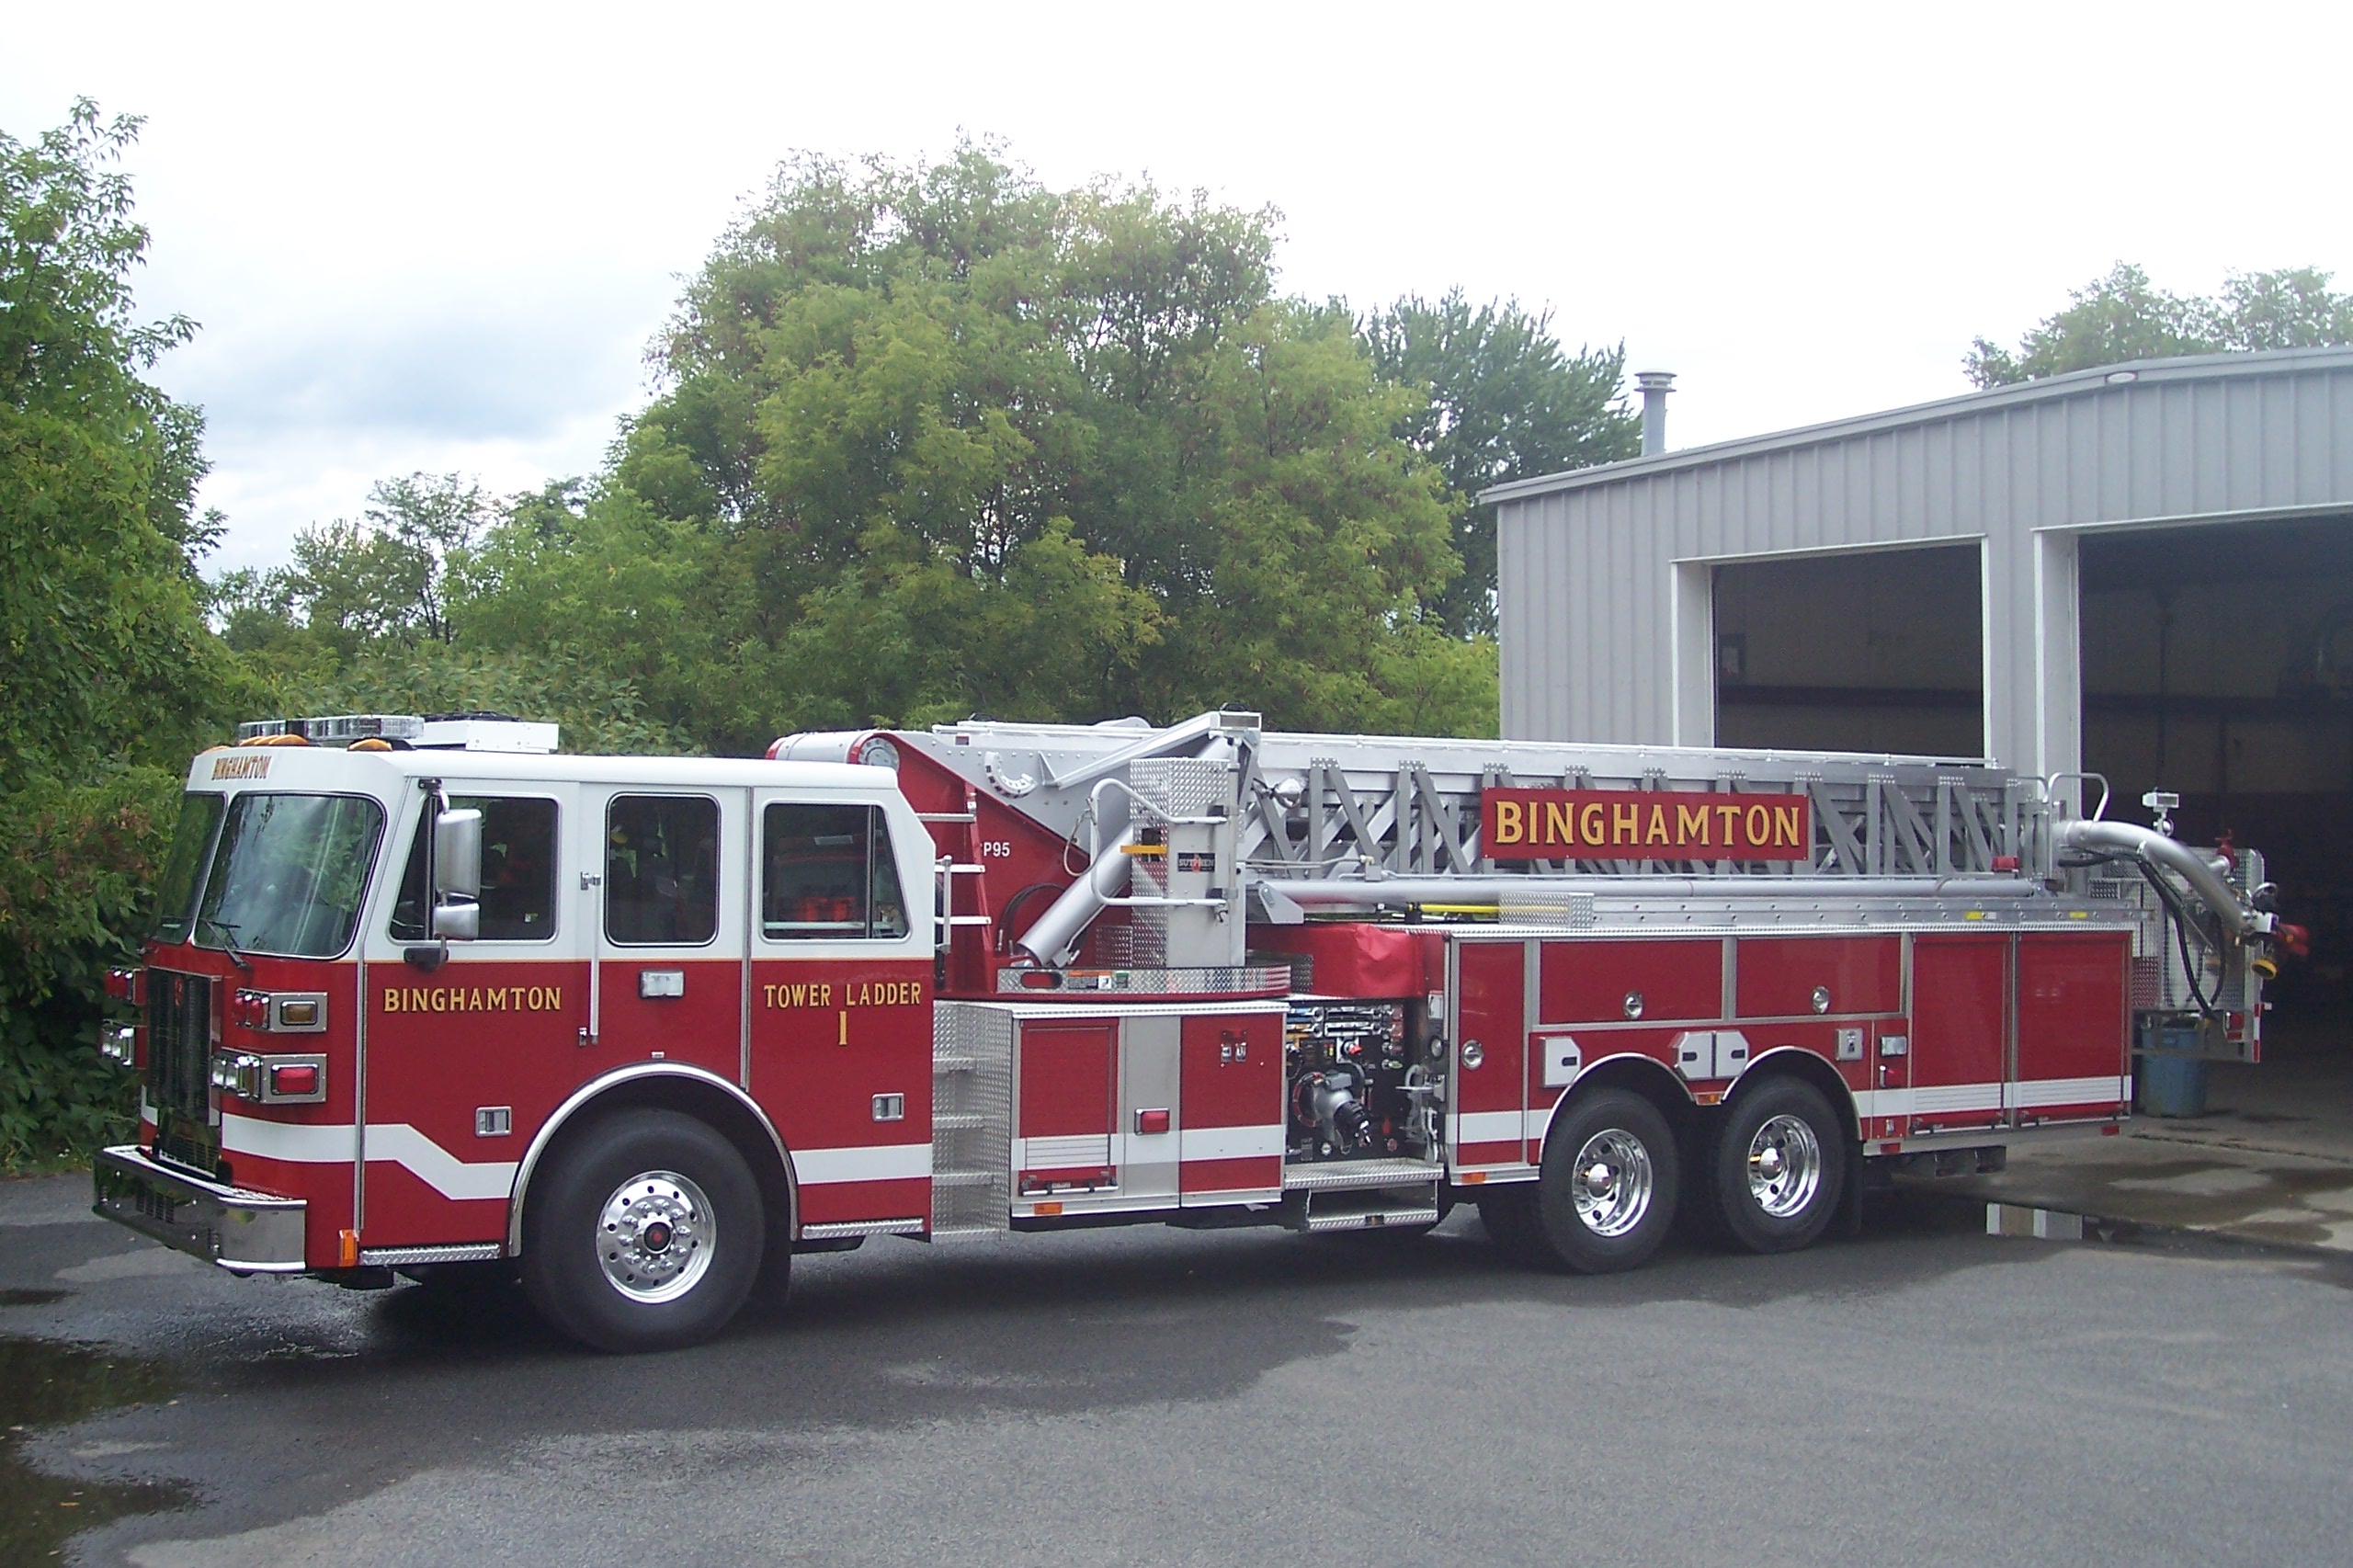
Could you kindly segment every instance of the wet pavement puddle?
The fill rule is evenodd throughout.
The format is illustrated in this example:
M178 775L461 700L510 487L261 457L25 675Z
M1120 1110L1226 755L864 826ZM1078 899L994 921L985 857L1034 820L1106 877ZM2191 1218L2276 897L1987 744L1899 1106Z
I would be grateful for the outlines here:
M2005 1176L1982 1179L1972 1187L1998 1201L2052 1208L2102 1219L2231 1234L2255 1241L2353 1250L2353 1166L2272 1158L2259 1161L2184 1158L2014 1161Z
M161 1362L109 1355L98 1347L0 1335L0 1568L56 1562L73 1535L118 1517L179 1507L192 1499L185 1488L165 1483L87 1481L53 1476L32 1467L24 1449L38 1428L63 1426L116 1409L170 1399L178 1382ZM99 1444L74 1450L76 1457L111 1458L146 1445ZM15 1296L46 1295L24 1290Z

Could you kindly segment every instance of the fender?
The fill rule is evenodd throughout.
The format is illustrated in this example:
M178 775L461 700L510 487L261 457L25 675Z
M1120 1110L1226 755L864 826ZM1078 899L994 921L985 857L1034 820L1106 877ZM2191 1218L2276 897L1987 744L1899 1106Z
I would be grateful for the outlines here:
M688 1063L668 1062L642 1062L615 1069L579 1086L546 1120L531 1141L518 1166L509 1202L506 1256L519 1256L522 1249L522 1228L525 1199L539 1159L559 1131L575 1115L609 1090L627 1083L662 1077L682 1079L721 1091L749 1113L766 1134L783 1170L789 1196L789 1234L799 1236L797 1177L787 1147L766 1112L738 1085L707 1070Z
M1733 1090L1726 1093L1725 1103L1729 1104L1739 1086L1750 1081L1762 1063L1775 1057L1794 1054L1813 1064L1805 1071L1795 1075L1819 1088L1826 1082L1836 1082L1837 1093L1830 1097L1834 1113L1843 1115L1845 1125L1859 1139L1860 1126L1852 1091L1834 1066L1818 1053L1795 1045L1773 1046L1753 1058Z
M1545 1112L1541 1131L1535 1140L1541 1144L1549 1144L1551 1127L1560 1109L1598 1069L1610 1062L1639 1062L1657 1073L1664 1081L1676 1086L1688 1101L1691 1100L1690 1089L1680 1079L1655 1058L1638 1051L1625 1051L1603 1057L1581 1068L1574 1080L1562 1089L1549 1110ZM1521 1179L1535 1179L1533 1173Z

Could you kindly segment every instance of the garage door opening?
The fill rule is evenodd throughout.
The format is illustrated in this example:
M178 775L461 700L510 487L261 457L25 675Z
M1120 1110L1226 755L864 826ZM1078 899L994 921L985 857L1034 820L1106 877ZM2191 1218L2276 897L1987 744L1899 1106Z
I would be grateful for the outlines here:
M1969 757L1984 756L1982 551L1974 543L1870 551L1793 559L1742 562L1719 566L1713 576L1717 744L1729 746L1841 750Z
M2086 537L2079 545L2084 767L2106 774L2114 790L2109 814L2145 824L2151 817L2141 798L2156 788L2180 794L2176 834L2188 843L2232 841L2261 850L2280 890L2282 916L2313 931L2312 961L2286 965L2273 992L2283 1016L2337 1013L2353 995L2347 966L2353 960L2353 517L2315 521L2200 527Z

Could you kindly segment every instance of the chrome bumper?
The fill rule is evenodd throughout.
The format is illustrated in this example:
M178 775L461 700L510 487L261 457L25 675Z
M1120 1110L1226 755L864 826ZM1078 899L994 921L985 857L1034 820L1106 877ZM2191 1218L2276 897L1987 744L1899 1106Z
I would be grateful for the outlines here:
M104 1149L94 1163L95 1213L171 1246L236 1272L298 1273L305 1270L305 1201L253 1192L211 1182L158 1164L136 1146L127 1145Z

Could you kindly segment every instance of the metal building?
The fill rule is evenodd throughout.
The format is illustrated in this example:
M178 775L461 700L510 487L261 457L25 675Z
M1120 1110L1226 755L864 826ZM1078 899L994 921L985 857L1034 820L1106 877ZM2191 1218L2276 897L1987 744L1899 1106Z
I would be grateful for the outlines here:
M1502 733L1512 738L1653 744L1779 745L1983 756L2045 776L2088 767L2108 775L2121 815L2151 787L2183 794L2182 832L2207 840L2229 829L2308 873L2305 914L2352 940L2353 731L2353 349L2333 347L2141 362L1497 487Z
M1498 509L1503 734L1513 738L1708 744L1715 740L1717 657L1711 599L1718 569L1733 562L1946 541L1974 543L1983 573L1984 733L1996 760L2045 773L2079 766L2077 553L2082 540L2105 531L2353 513L2353 350L2329 348L2154 361L2064 376L1896 411L1507 484L1485 493Z

